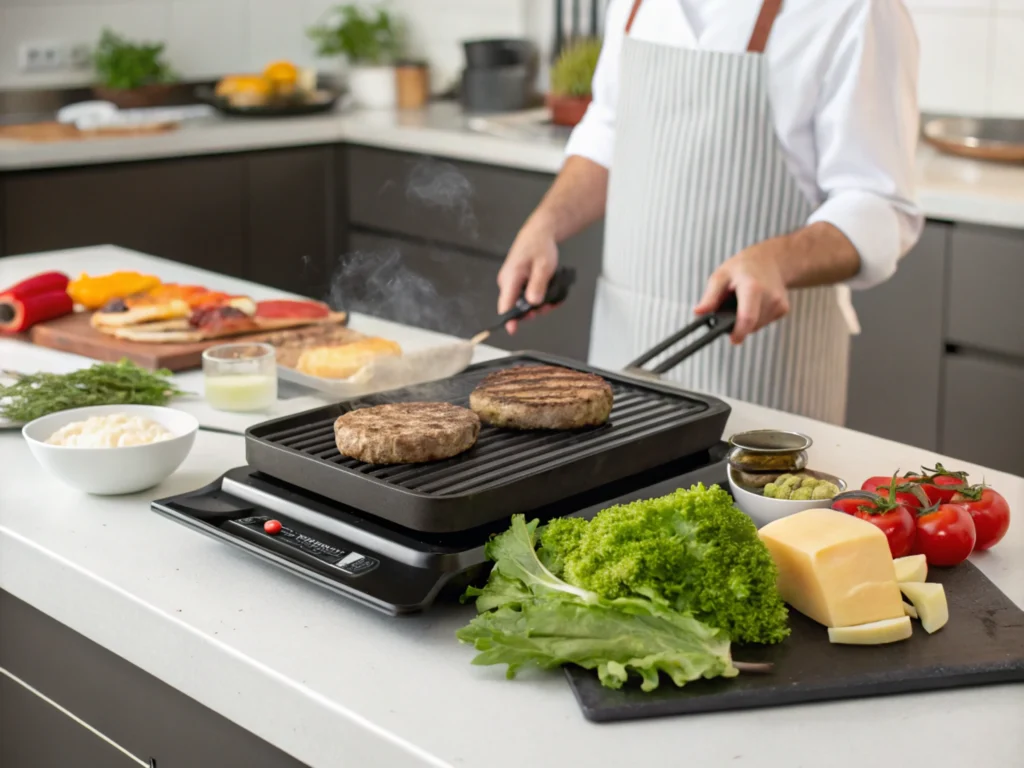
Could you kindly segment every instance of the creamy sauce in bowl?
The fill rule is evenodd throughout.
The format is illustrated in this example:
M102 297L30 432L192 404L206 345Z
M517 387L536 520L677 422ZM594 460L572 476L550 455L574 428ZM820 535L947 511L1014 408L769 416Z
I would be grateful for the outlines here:
M146 445L171 439L175 436L160 424L152 420L123 413L116 413L100 416L95 416L82 421L69 423L54 433L45 441L49 445L77 448L116 448Z

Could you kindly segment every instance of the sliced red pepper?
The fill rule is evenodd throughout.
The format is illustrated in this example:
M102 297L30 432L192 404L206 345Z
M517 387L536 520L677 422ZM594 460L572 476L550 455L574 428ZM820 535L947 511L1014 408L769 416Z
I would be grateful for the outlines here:
M73 309L73 301L63 288L46 292L30 294L20 297L9 292L0 295L0 332L11 333L23 332L33 325L71 313Z

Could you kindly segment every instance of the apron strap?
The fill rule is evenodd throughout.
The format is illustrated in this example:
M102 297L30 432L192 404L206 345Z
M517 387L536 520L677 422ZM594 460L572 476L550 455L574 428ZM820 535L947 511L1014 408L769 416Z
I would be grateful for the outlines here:
M763 0L762 5L747 47L747 52L754 53L763 53L776 18L782 4L782 0ZM642 4L642 0L634 0L625 28L625 34L629 35L636 16Z
M753 30L747 49L748 53L763 53L776 18L782 4L782 0L764 0Z
M625 34L629 35L633 23L642 3L642 0L634 0L634 2L625 27Z

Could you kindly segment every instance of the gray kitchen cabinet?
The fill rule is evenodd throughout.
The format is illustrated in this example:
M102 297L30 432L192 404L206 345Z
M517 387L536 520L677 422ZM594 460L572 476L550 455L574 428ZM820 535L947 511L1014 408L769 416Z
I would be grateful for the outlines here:
M941 436L940 449L942 453L1017 475L1024 475L1024 363L1018 365L1008 362L963 354L949 354L944 359L945 384L941 416Z
M336 302L347 309L467 338L493 323L496 316L497 288L495 278L501 262L498 258L460 251L449 246L422 243L355 230L349 236L350 252L342 260L337 276ZM561 260L579 270L578 282L566 303L556 311L522 324L515 337L510 337L502 330L493 334L487 343L509 350L529 349L581 359L586 359L595 280L599 265L579 249L566 248Z
M136 762L78 723L66 714L6 676L0 675L0 728L4 732L0 738L0 764L8 768L36 768L40 766L75 766L103 768L133 768L139 766Z
M1024 320L1019 309L1024 289L1024 232L962 225L953 229L948 316L948 340L951 344L1024 358Z
M853 429L931 450L939 448L938 417L940 402L942 356L944 349L943 321L946 269L952 225L929 221L918 244L903 258L895 275L887 282L872 289L854 294L854 302L861 326L861 334L852 338L848 403L846 425Z
M442 243L504 256L518 231L553 181L550 175L457 161L451 161L365 147L347 147L346 152L348 171L347 193L350 201L349 218L354 226ZM601 258L598 250L593 258Z
M247 255L244 276L256 282L318 299L322 298L329 277L331 256L334 251L334 228L331 215L335 187L334 147L315 147L256 153L247 156Z
M0 591L0 666L143 761L155 760L157 768L196 768L208 766L244 766L248 768L303 768L303 764L265 741L5 591ZM0 764L5 768L47 768L61 766L80 768L119 768L138 764L41 698L4 676L0 676Z
M502 261L521 226L553 182L550 175L469 163L433 159L404 153L361 147L348 147L343 151L345 214L342 218L347 244L332 282L335 302L347 308L466 337L495 322L497 294L496 277ZM513 339L502 331L492 335L488 343L508 350L531 349L586 360L596 281L600 271L603 225L601 221L560 246L560 262L577 269L577 282L563 308L522 325Z
M236 276L243 274L245 240L243 191L245 176L245 159L240 156L221 156L13 173L2 176L4 248L9 255L101 244L114 244Z

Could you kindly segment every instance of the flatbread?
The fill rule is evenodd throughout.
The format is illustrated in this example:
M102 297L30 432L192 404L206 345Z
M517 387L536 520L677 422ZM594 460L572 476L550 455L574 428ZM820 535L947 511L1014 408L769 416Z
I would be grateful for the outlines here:
M150 305L146 304L133 307L121 312L94 312L90 320L93 327L111 327L118 328L139 325L152 322L181 318L187 320L191 313L191 308L186 301L179 299Z
M345 312L332 312L328 317L315 320L305 319L281 319L249 318L252 324L247 327L233 329L229 326L218 330L193 328L187 325L154 323L132 327L113 328L112 335L120 339L143 343L182 343L197 342L220 338L227 338L245 335L251 340L257 340L253 335L268 331L279 331L285 329L316 325L340 325L348 318Z

